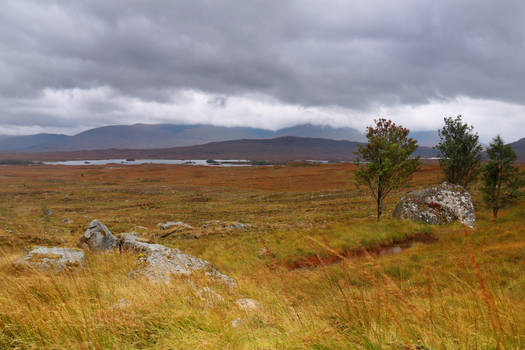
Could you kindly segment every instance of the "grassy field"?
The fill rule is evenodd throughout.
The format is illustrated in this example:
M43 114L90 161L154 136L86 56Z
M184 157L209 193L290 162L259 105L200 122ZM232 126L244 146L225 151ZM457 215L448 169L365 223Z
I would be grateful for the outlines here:
M232 168L153 165L129 166L0 166L0 348L101 349L189 349L525 349L525 205L523 201L503 210L496 221L482 203L477 188L471 189L477 210L477 229L468 232L458 224L431 226L390 219L390 213L403 192L441 182L444 177L436 166L424 165L410 183L387 199L384 221L376 223L374 206L365 188L355 188L351 164L305 165L295 164L283 166ZM55 274L15 270L11 264L33 245L75 246L91 220L98 218L115 234L136 231L143 237L205 259L238 281L238 288L230 289L196 274L188 278L176 277L168 284L127 278L136 258L130 253L87 254L87 267L69 273ZM156 226L165 221L183 221L194 228L168 235ZM245 312L234 303L238 298L249 298L259 301L259 309ZM207 285L222 298L203 298L199 291ZM250 224L248 229L228 229L225 225L235 222Z

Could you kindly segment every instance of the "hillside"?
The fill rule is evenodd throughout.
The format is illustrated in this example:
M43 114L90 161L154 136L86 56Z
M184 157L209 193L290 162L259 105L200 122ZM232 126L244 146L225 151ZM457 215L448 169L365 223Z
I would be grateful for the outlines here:
M515 142L511 143L511 145L513 149L516 153L519 160L524 161L525 159L525 138L521 138L521 139Z
M437 131L435 130L431 130L433 131L411 131L409 136L417 140L419 145L422 146L431 147L436 145L439 141L439 136Z
M20 136L10 136L0 135L0 150L7 151L29 151L33 150L38 149L46 145L64 141L68 136L60 134L34 134L36 135Z
M336 140L342 140L362 142L366 140L364 135L355 129L346 127L339 128L335 128L328 126L316 126L309 124L305 124L292 127L281 129L275 132L276 136L292 136L303 137L320 138Z
M141 124L133 125L113 125L88 130L72 136L46 134L11 137L5 140L0 140L0 151L33 152L77 151L82 150L107 149L148 149L190 146L213 142L244 139L264 139L285 136L291 136L325 138L337 140L364 141L363 135L353 128L334 128L327 126L315 126L310 124L300 125L275 131L255 128L241 127L224 127L209 125Z
M361 143L357 142L316 138L286 136L272 139L249 139L215 142L194 146L157 149L110 149L68 152L47 152L10 154L6 153L0 153L0 159L41 160L111 159L133 158L138 159L237 159L283 161L292 160L351 160L355 158L354 152ZM424 158L435 157L435 151L427 147L420 147L416 153Z
M153 149L191 146L214 142L245 139L267 139L288 136L318 138L362 142L366 141L365 135L353 128L324 126L319 125L305 124L279 129L275 131L265 129L244 127L225 127L201 124L184 125L170 124L136 124L132 125L112 125L87 130L72 136L68 136L60 134L41 134L22 136L12 136L0 135L0 151L27 152L47 152L110 149ZM433 147L439 140L437 131L411 131L410 136L418 141L420 146Z
M164 148L195 145L209 142L245 138L258 138L270 136L272 132L260 129L219 127L208 125L182 125L162 124L156 125L137 124L133 125L118 125L102 127L89 130L56 142L52 142L32 150L35 151L68 151L102 149L141 149Z

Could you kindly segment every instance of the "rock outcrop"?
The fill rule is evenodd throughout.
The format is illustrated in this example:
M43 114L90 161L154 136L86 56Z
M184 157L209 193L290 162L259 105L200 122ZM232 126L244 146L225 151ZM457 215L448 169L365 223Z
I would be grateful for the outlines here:
M471 228L475 228L475 210L469 193L461 186L444 182L442 184L420 190L409 192L402 197L393 212L393 217L400 219L410 219L414 221L436 225L446 224L454 221L458 221Z
M195 271L202 271L207 275L222 281L233 288L236 284L235 280L223 274L212 264L202 259L187 254L175 248L170 248L163 245L144 242L134 235L128 234L123 234L120 245L123 250L129 250L141 253L138 259L138 268L129 274L133 277L139 275L143 275L152 280L168 281L171 275L188 275Z
M171 248L158 244L149 243L132 234L123 234L120 238L112 234L107 227L95 219L90 224L80 241L82 245L86 246L92 251L106 251L115 249L132 251L138 253L137 268L130 272L130 278L141 274L151 280L169 281L171 275L189 275L196 271L200 271L209 276L225 283L231 287L236 287L236 281L232 278L223 274L213 265L207 261L182 252L176 248ZM18 268L29 267L47 270L60 271L84 264L85 260L84 251L80 249L53 247L37 247L12 264Z
M72 248L50 247L43 247L39 246L32 250L25 256L15 261L13 264L16 268L32 268L47 271L60 272L78 267L85 263L85 257L84 252L80 249Z
M173 227L177 228L186 229L192 229L192 226L180 221L174 222L169 221L165 223L160 223L157 225L160 229L165 230L167 230Z
M100 220L94 219L90 224L80 241L82 244L86 244L89 249L93 251L98 251L109 250L117 248L119 244L119 239L110 232L108 228L99 221Z
M252 225L234 221L232 222L224 222L217 220L211 220L213 221L208 221L204 222L203 228L207 229L224 230L241 230L239 229L247 230L253 227L252 226Z

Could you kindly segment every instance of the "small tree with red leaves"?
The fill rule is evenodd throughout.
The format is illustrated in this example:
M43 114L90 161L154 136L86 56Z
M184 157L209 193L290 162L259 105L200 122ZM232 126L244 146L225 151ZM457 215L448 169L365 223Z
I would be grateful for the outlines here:
M370 190L377 204L377 221L381 219L383 201L388 194L393 190L398 188L407 181L420 165L419 156L412 157L413 152L417 149L417 141L411 138L408 138L409 130L397 125L390 120L382 118L378 120L374 120L376 126L368 126L366 136L368 140L367 144L359 147L355 153L359 156L355 162L359 168L355 174L355 178L358 185L366 185Z

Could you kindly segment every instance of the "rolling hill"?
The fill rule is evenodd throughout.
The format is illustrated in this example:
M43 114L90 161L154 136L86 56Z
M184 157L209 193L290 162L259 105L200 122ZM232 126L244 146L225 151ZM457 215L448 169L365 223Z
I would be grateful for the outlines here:
M522 138L517 141L510 144L515 152L516 152L518 159L518 160L525 161L525 138Z
M44 147L49 144L60 142L68 138L68 136L60 134L34 134L36 135L18 136L0 136L0 151L33 151L37 149Z
M275 131L244 127L223 127L208 125L141 124L119 125L107 126L88 130L72 136L45 134L11 137L0 141L0 151L35 152L76 151L80 150L109 149L147 149L166 148L198 145L211 142L245 139L264 139L287 136L327 138L337 140L362 141L365 137L353 128L334 128L326 126L316 126L309 124L296 126Z
M351 160L355 158L354 152L361 143L351 141L287 136L270 139L246 139L216 142L193 146L158 149L110 149L67 152L49 152L0 154L0 159L9 159L43 161L105 159L124 159L128 158L141 159L237 159L278 161L301 160L332 160L336 161ZM424 158L435 157L435 151L427 147L420 147L416 153Z
M438 132L437 130L434 130L430 131L411 131L409 136L417 140L419 145L422 146L430 147L435 146L439 141L439 137Z
M154 158L158 158L155 154L167 154L165 150L183 147L195 147L184 151L191 155L199 150L197 154L209 154L206 150L211 142L216 147L224 147L228 144L243 147L250 145L252 159L263 159L262 155L270 155L255 147L265 147L271 144L276 145L278 141L269 141L289 136L293 137L341 141L361 142L366 141L364 135L352 128L337 128L309 124L299 125L274 131L263 129L243 127L223 127L197 124L191 125L159 124L136 124L132 125L113 125L88 130L72 136L57 134L40 134L24 136L12 136L0 135L0 152L5 153L26 152L33 153L42 152L46 153L61 152L97 151L93 154L105 154L114 153L118 150L123 150L122 154L144 150L149 150L153 152L145 152ZM312 148L315 142L311 141L302 144L297 141L288 144L299 159L314 158L326 158L333 151L339 154L337 150L333 148L335 144L317 143L322 148ZM429 147L437 143L438 139L437 131L414 131L409 135L419 141L420 147L419 151L423 157L434 157L437 153ZM525 161L525 137L511 144L517 153L519 160ZM238 150L231 147L225 154L238 154ZM307 147L302 154L296 148L302 146ZM286 159L290 159L292 154L287 151ZM334 158L346 158L346 156L340 155ZM174 152L181 155L182 149ZM256 144L255 140L266 140ZM196 158L193 156L186 156L182 158ZM223 145L223 141L232 141ZM105 153L100 150L110 150Z

